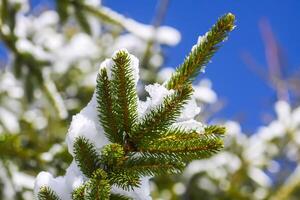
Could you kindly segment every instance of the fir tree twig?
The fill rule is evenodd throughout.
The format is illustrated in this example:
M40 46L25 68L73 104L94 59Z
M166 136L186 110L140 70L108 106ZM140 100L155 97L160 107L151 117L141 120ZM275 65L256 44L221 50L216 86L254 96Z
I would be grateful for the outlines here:
M213 55L220 47L220 43L224 41L227 37L229 32L233 30L235 26L234 25L235 17L232 13L228 13L220 18L217 22L211 29L209 32L207 32L193 48L190 54L186 58L183 63L177 68L175 72L170 79L166 84L167 89L174 89L182 87L186 82L190 82L203 70L205 66L210 60Z

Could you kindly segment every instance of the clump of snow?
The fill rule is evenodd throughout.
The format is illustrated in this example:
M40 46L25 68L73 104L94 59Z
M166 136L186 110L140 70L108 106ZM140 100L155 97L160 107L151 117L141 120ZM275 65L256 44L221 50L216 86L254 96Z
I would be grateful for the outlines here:
M194 95L195 99L199 101L204 103L211 104L215 103L217 101L217 97L216 93L212 90L211 81L207 79L202 79L198 84L194 86Z
M129 32L139 37L144 40L149 41L153 41L157 42L161 44L164 44L172 46L177 44L180 41L181 37L179 31L171 27L166 26L162 26L155 28L154 26L142 24L134 20L125 17L115 12L108 8L102 7L102 12L109 16L115 20L119 23Z
M105 145L108 144L108 139L105 137L103 128L102 127L99 122L97 115L97 110L96 95L95 92L91 100L86 107L81 110L81 112L74 116L73 116L71 124L66 137L66 141L68 148L69 153L74 156L74 150L73 146L76 139L77 138L81 136L86 138L90 141L93 142L96 148L101 148Z
M85 180L86 182L86 178L82 173L75 162L76 161L72 161L72 162L66 171L66 172L65 176L61 176L54 178L51 173L45 172L40 172L37 177L34 184L34 191L36 198L40 188L46 186L46 187L50 187L61 199L66 200L71 200L71 195L73 190L82 185Z
M205 125L200 122L193 119L190 119L188 120L174 123L173 126L178 127L179 127L189 130L195 130L200 133L200 134L204 132Z
M64 178L60 176L55 178L50 173L46 172L40 172L37 177L35 182L34 191L37 200L37 195L40 189L45 186L49 187L62 199L67 200L71 199L70 196L70 191L69 191Z
M195 99L193 98L192 97L184 107L181 114L177 120L178 121L184 121L189 120L194 118L199 114L201 110L199 106L197 104Z

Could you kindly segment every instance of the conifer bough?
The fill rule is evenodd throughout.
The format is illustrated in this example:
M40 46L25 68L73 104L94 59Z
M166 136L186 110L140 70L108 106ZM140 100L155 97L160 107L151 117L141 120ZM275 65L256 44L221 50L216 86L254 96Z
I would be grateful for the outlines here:
M125 50L118 50L111 59L107 59L101 64L97 79L96 92L89 105L78 114L73 120L67 138L69 151L75 159L67 171L64 183L77 178L80 182L72 183L72 187L67 186L64 192L51 188L51 180L46 183L40 183L43 175L39 175L36 182L37 196L39 200L50 199L56 200L65 198L74 200L95 199L129 199L142 197L131 195L139 187L143 187L141 182L144 177L165 174L180 173L191 160L206 158L220 150L223 146L222 136L225 132L225 128L216 125L203 127L201 123L192 119L194 124L186 127L183 123L178 121L186 105L191 99L193 91L191 84L196 75L200 72L229 33L234 27L234 17L231 13L220 18L207 34L200 39L199 43L194 46L190 54L172 76L165 86L158 86L157 88L166 92L157 104L151 104L155 97L151 96L146 102L139 101L136 88L138 79L138 63L136 58ZM146 105L146 109L142 109L142 105ZM84 123L79 125L75 123Z
M192 81L199 73L199 72L203 71L205 67L208 63L213 55L219 48L221 43L226 39L228 35L234 28L235 17L232 13L228 13L220 18L214 26L204 36L200 37L198 43L193 47L191 52L186 58L183 63L177 68L175 72L167 83L166 85L168 89L177 89L181 87L188 81Z

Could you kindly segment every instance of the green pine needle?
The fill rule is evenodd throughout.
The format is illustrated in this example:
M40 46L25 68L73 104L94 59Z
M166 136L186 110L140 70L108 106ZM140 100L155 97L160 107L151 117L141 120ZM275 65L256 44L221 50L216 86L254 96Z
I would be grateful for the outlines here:
M174 89L182 87L187 82L191 82L200 72L204 70L205 65L207 65L213 55L219 48L221 43L226 39L228 35L234 28L235 17L232 13L228 13L220 18L217 22L206 35L202 37L200 42L193 48L191 52L186 58L183 63L177 68L175 72L167 83L166 85L168 89Z
M116 115L113 108L112 92L112 88L110 80L108 78L107 72L105 68L104 69L100 69L97 79L97 83L96 92L98 115L101 123L104 129L105 133L105 134L110 141L114 143L118 143L122 144L123 138L121 134L119 134L118 129L116 118Z
M107 178L107 175L104 170L100 169L97 169L93 174L90 180L87 182L86 187L86 195L84 199L89 200L109 200L110 198L110 193L111 187L109 182Z
M128 191L133 189L135 187L139 187L140 185L140 176L137 174L130 171L119 169L115 169L113 172L109 173L110 181L110 183L117 186L118 187Z
M139 147L140 151L152 153L163 153L170 154L176 156L180 160L184 162L188 162L197 159L201 159L206 158L218 151L223 147L223 143L222 139L219 135L209 132L209 134L203 133L198 133L193 131L190 133L186 133L178 131L173 134L169 134L165 137L159 138L156 140L142 143Z
M130 157L124 164L123 169L127 171L129 171L133 174L137 174L139 177L144 176L152 176L166 174L175 174L180 172L184 169L185 165L180 160L176 159L176 157L164 154L165 153L155 153L151 154L146 152L144 153L132 153Z
M38 200L60 200L60 198L58 196L51 188L43 186L44 187L41 187L39 192L38 193Z
M114 64L112 68L112 81L113 95L113 99L114 111L115 111L118 124L118 128L121 133L123 132L125 137L126 134L130 135L132 129L135 125L138 115L137 109L137 105L138 99L133 71L134 70L131 65L131 60L128 52L120 50L113 58Z
M74 149L75 159L78 165L85 176L90 177L91 177L95 170L97 170L100 166L100 157L97 152L97 151L92 143L90 143L87 139L83 137L78 137L80 138L77 138L74 144Z

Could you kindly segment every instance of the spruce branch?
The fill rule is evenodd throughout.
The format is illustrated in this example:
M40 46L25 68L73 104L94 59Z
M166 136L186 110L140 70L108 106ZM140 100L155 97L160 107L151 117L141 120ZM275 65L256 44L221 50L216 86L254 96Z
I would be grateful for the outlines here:
M110 181L111 184L128 191L133 189L135 187L139 187L140 185L140 177L139 175L128 170L116 169L109 173Z
M114 88L113 93L113 104L117 119L119 132L124 133L130 135L134 126L135 126L136 120L138 116L137 107L138 97L137 95L135 82L133 74L132 61L127 51L122 50L117 52L113 58L114 64L112 68L112 87Z
M38 200L60 200L60 199L54 191L48 187L41 187L38 194Z
M193 94L192 80L197 75L219 47L219 43L223 41L234 27L234 17L231 13L221 18L193 49L182 65L177 70L166 85L173 93L165 97L160 105L153 108L139 121L138 116L138 99L133 65L131 55L125 50L119 51L112 57L111 78L105 68L100 69L97 79L96 94L99 120L103 127L106 135L111 143L105 146L99 155L93 144L83 137L77 138L74 144L75 159L83 174L90 179L72 193L72 199L130 199L116 194L111 194L111 189L113 185L126 190L130 190L140 186L140 178L144 176L152 176L164 174L173 174L181 172L189 161L206 158L219 151L223 146L222 138L226 128L218 126L207 126L201 131L174 126L184 107ZM80 0L76 0L77 3L84 3Z
M154 138L163 131L168 129L170 125L176 121L176 119L180 114L183 107L191 97L193 90L192 86L189 84L183 86L180 90L177 90L172 94L165 97L163 102L157 107L153 109L147 114L145 116L142 121L138 123L134 132L135 137L139 138L148 136Z
M132 173L132 174L136 174L140 177L145 176L152 176L159 175L167 173L169 174L173 174L181 172L184 168L185 165L179 160L172 156L166 155L162 153L158 154L150 154L146 152L147 153L131 153L131 156L127 159L122 167L122 170L125 170Z
M194 134L182 134L180 138L178 135L169 136L165 138L161 138L147 143L145 142L139 146L139 150L143 152L154 153L160 153L174 155L178 159L184 162L189 162L195 159L201 159L206 158L215 153L219 151L223 146L223 142L222 138L218 135L212 134L207 134L198 134L198 136Z
M92 143L89 142L86 138L82 137L78 137L75 142L74 145L74 149L75 159L78 165L85 176L90 177L91 177L96 170L100 167L100 157L97 152L97 151Z
M220 48L220 44L226 39L228 35L234 28L235 17L232 13L228 13L220 18L215 25L211 28L209 32L207 32L193 48L190 54L186 58L183 63L179 66L173 74L169 81L165 84L168 89L172 89L181 88L187 82L192 82L195 77L202 71L204 70L205 65L207 65L210 60L215 52Z
M116 115L113 108L112 91L112 86L110 81L108 77L106 69L100 69L97 79L97 83L96 92L97 102L98 116L103 127L104 128L105 134L110 141L114 143L122 143L123 139L122 135L119 134L116 118Z
M91 178L87 183L86 188L86 195L84 199L91 200L108 200L110 196L110 192L111 188L110 184L107 178L108 178L106 172L103 170L99 168L93 174Z

